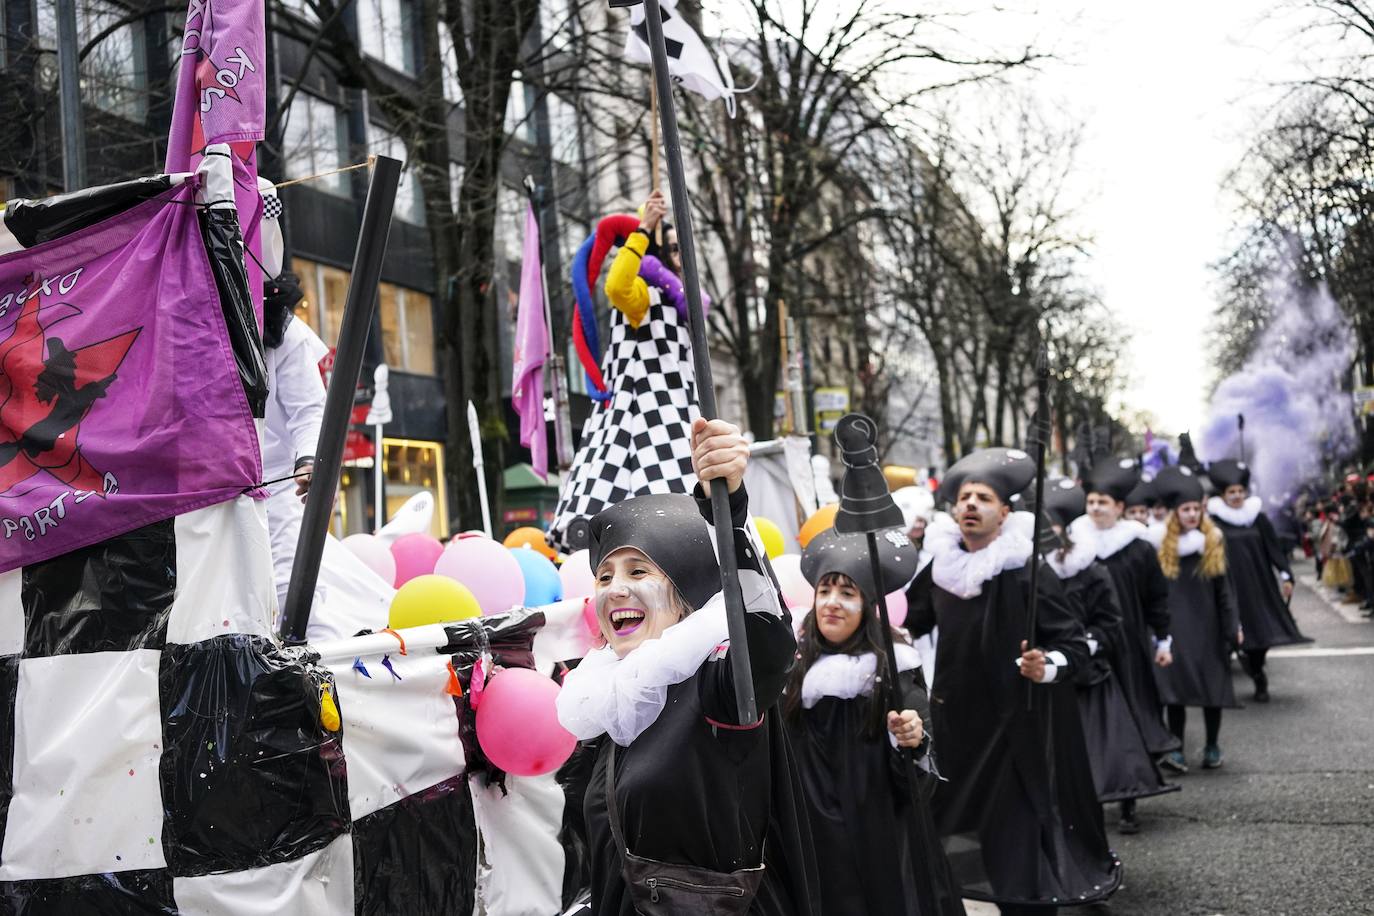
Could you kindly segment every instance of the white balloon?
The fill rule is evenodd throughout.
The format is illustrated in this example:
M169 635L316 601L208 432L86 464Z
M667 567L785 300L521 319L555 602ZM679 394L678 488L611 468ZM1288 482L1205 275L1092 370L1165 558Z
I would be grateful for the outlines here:
M801 557L796 554L784 554L771 561L781 589L783 599L796 618L800 618L805 612L810 610L814 602L814 590L801 571Z
M377 536L384 543L389 545L402 536L409 534L430 532L435 508L435 496L426 490L411 496L381 529Z
M389 585L394 584L396 576L396 566L395 559L387 544L374 534L360 533L347 536L342 543L349 551L359 558L363 565L372 570Z

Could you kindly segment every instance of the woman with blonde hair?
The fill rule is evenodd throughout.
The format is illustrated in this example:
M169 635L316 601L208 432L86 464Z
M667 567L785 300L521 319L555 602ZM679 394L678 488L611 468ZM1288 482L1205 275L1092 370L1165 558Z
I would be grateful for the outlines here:
M1243 640L1235 601L1227 575L1225 537L1203 510L1203 487L1197 475L1184 466L1165 468L1154 481L1161 500L1170 509L1158 558L1169 585L1169 604L1174 638L1172 665L1154 671L1169 726L1182 745L1188 706L1203 707L1206 735L1202 766L1207 770L1221 766L1222 754L1218 741L1222 707L1237 708L1230 674L1229 655ZM1170 754L1172 768L1187 772L1182 748Z

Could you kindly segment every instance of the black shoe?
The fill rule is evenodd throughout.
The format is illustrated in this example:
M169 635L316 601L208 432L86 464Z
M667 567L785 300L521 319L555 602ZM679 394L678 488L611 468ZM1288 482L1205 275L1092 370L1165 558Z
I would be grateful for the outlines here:
M1267 674L1261 671L1254 678L1255 689L1254 700L1259 703L1268 703L1270 699L1268 688L1268 683Z
M1134 835L1140 833L1140 826L1136 813L1132 812L1129 814L1123 814L1119 822L1119 833L1126 835Z

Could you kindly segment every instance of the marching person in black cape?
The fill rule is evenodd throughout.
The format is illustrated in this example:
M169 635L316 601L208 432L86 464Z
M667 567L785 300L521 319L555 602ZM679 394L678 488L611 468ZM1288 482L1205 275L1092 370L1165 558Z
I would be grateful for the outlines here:
M1242 644L1242 630L1227 574L1227 555L1224 536L1203 511L1203 486L1197 474L1182 465L1164 469L1155 481L1162 500L1171 510L1159 556L1161 566L1169 584L1169 604L1175 633L1178 638L1172 666L1155 671L1161 698L1165 704L1170 728L1182 745L1187 706L1203 706L1206 737L1202 767L1217 768L1223 761L1218 739L1222 707L1237 707L1231 680L1229 657L1232 650ZM1175 769L1187 771L1182 748L1170 754Z
M699 485L695 495L639 496L599 512L591 521L591 563L596 577L595 610L606 645L593 651L566 677L557 703L561 723L578 738L598 744L584 801L591 874L591 912L600 916L652 916L703 913L811 916L816 911L815 860L796 770L777 709L796 650L791 624L764 569L763 555L746 531L747 497L742 482L749 451L736 426L697 418L692 427L693 465L703 486L716 477L727 480L756 699L762 714L758 722L738 726L720 574L707 521L712 505Z
M1270 701L1265 663L1268 650L1272 647L1312 641L1300 632L1288 606L1294 587L1291 566L1272 523L1262 510L1262 498L1250 494L1250 468L1242 461L1228 459L1210 463L1206 472L1218 494L1207 501L1207 511L1225 537L1227 574L1236 601L1245 638L1244 653L1245 667L1255 684L1254 700L1261 703Z
M818 860L822 913L915 916L932 911L919 895L914 871L931 865L913 861L908 820L913 816L904 765L895 747L911 747L928 766L931 736L923 727L930 714L920 654L895 630L900 710L887 710L881 685L887 683L887 661L876 606L878 589L873 580L866 536L825 531L811 540L802 554L802 572L815 589L815 601L800 627L798 664L790 677L783 708L804 788L816 847L826 851ZM897 528L878 538L884 593L905 585L917 568L916 549Z
M1134 460L1103 458L1092 467L1082 483L1086 494L1087 515L1070 525L1070 537L1095 537L1098 559L1104 562L1113 580L1116 597L1122 611L1124 642L1116 660L1116 673L1152 756L1159 757L1179 747L1177 739L1165 728L1152 667L1168 665L1172 659L1167 583L1160 569L1156 550L1147 539L1146 526L1122 518L1126 499L1139 482L1139 471Z
M1060 579L1070 603L1078 614L1087 635L1090 659L1073 677L1082 724L1098 798L1102 802L1123 802L1119 830L1127 835L1139 832L1134 800L1176 790L1180 787L1164 782L1115 673L1116 660L1126 647L1120 609L1110 574L1097 556L1096 533L1091 526L1081 527L1073 537L1067 530L1086 510L1085 493L1072 480L1061 479L1046 487L1046 513L1061 543L1043 553L1046 561Z
M950 781L935 792L934 811L952 869L966 896L996 902L1004 914L1051 914L1060 906L1090 903L1109 898L1121 880L1120 864L1108 847L1069 680L1089 657L1084 633L1054 575L1042 575L1033 646L1026 644L1033 520L1029 513L1010 513L1011 498L1025 489L1035 475L1035 463L1024 451L994 447L968 455L950 468L941 486L941 498L954 503L953 514L937 514L924 541L934 558L909 589L908 630L918 635L940 626L936 673L931 691L932 731L938 744L941 774Z

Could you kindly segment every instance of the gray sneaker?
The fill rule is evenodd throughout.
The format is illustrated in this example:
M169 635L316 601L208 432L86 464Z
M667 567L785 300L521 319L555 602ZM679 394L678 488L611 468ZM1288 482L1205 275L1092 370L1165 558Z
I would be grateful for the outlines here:
M1158 763L1160 767L1171 771L1180 775L1186 774L1189 770L1184 755L1181 750L1176 750L1165 755L1159 759Z
M1219 745L1209 745L1204 748L1202 767L1205 769L1215 769L1221 767L1223 762L1223 755Z

